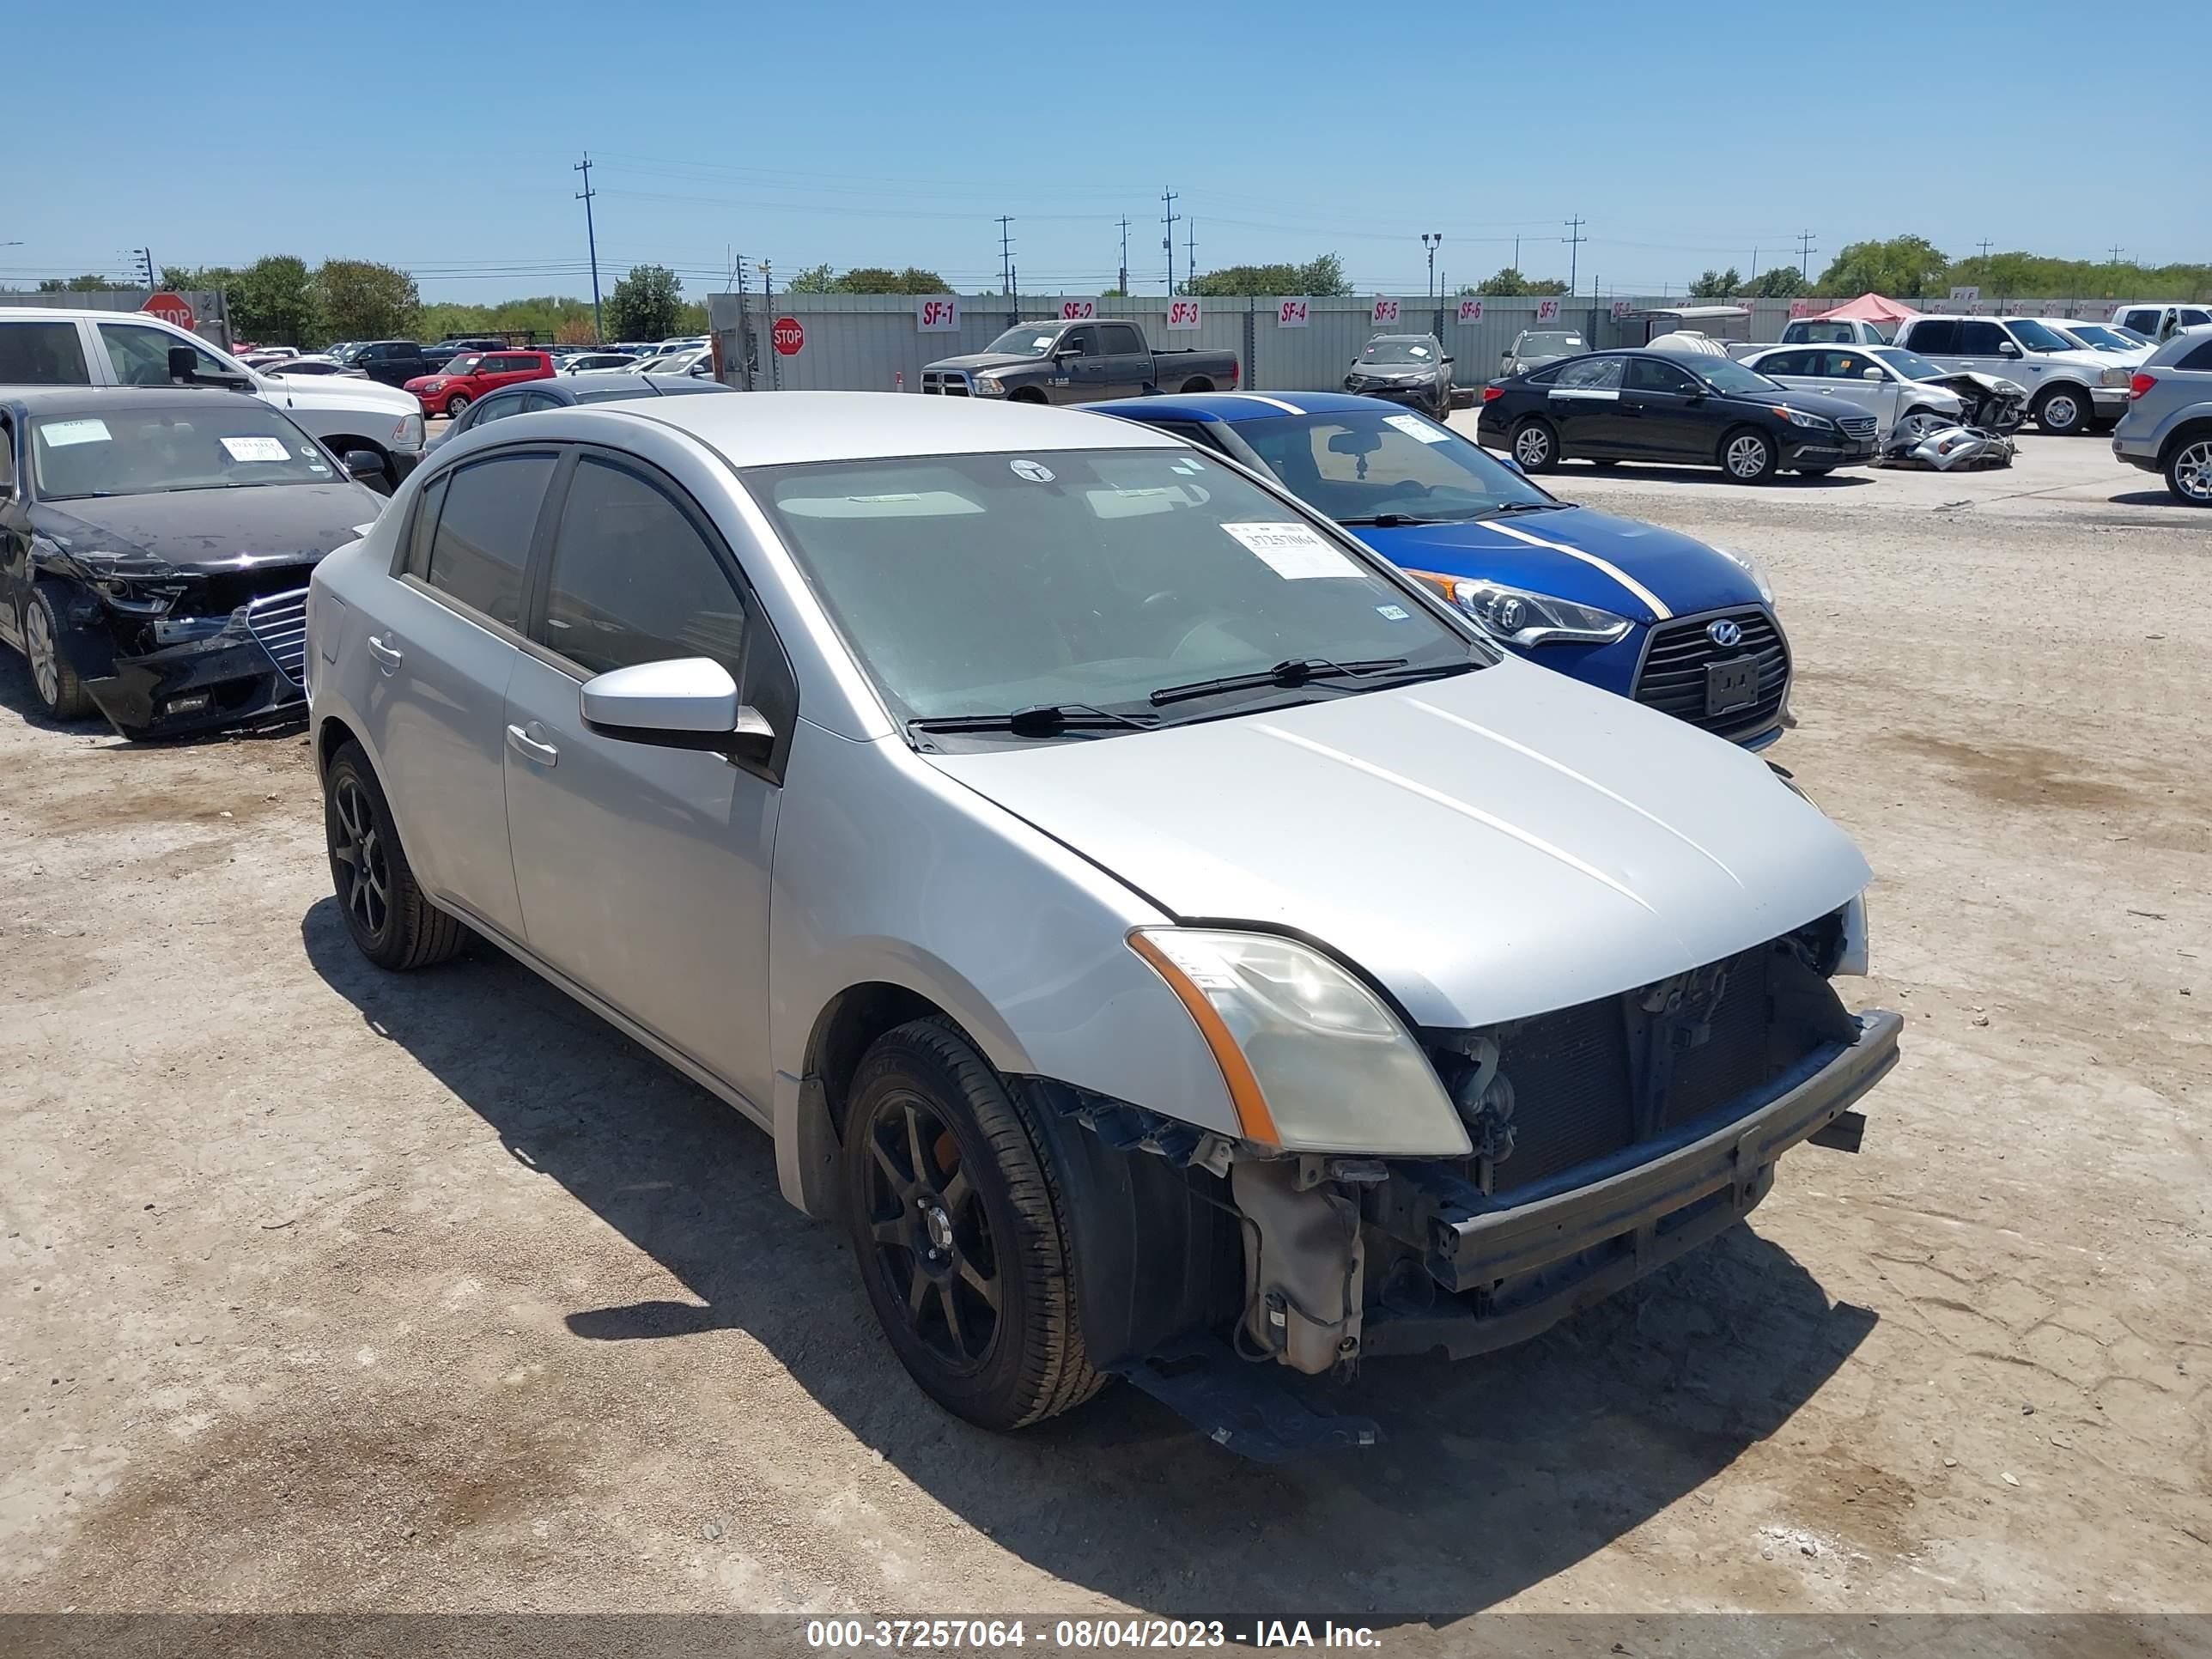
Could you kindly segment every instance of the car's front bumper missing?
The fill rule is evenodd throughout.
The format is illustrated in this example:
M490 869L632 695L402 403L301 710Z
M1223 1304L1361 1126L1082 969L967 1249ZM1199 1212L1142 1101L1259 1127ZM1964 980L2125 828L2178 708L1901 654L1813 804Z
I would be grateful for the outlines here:
M220 632L206 639L167 646L141 655L116 657L106 672L86 680L87 693L119 734L134 738L166 737L212 730L304 709L305 690L280 664L249 621L250 607L240 607Z
M1367 1355L1438 1352L1459 1358L1522 1342L1659 1267L1747 1216L1769 1191L1779 1155L1832 1124L1896 1063L1902 1019L1893 1012L1874 1011L1858 1015L1856 1041L1822 1048L1775 1085L1771 1097L1747 1112L1729 1109L1685 1127L1656 1151L1647 1143L1499 1201L1468 1187L1440 1197L1425 1263L1438 1292L1426 1308L1383 1303L1367 1312L1363 1347Z

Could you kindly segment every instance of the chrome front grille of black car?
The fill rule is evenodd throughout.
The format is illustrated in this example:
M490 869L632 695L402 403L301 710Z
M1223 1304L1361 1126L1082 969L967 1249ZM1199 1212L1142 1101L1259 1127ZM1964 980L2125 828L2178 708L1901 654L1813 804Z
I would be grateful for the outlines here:
M1651 630L1632 694L1637 702L1717 732L1755 732L1769 726L1779 714L1791 671L1787 647L1778 629L1766 611L1754 607L1660 623ZM1757 693L1749 704L1717 714L1708 714L1708 667L1747 657L1757 662ZM1717 628L1725 635L1731 623L1739 634L1732 643L1723 644L1713 635Z
M966 374L960 372L925 370L921 376L921 391L927 394L966 397L970 395L970 387Z
M307 588L302 588L257 599L244 608L247 629L295 686L305 688L305 675Z
M1844 433L1855 440L1871 442L1876 435L1877 423L1875 417L1869 416L1842 417L1838 423Z

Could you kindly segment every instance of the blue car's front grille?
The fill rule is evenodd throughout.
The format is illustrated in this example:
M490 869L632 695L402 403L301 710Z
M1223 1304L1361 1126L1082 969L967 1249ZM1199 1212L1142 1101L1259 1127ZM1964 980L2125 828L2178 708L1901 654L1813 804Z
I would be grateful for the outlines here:
M1725 733L1760 732L1771 726L1781 708L1791 671L1787 647L1768 613L1756 607L1662 623L1652 629L1634 688L1634 700L1710 730ZM1707 668L1714 663L1751 656L1758 659L1758 697L1750 704L1718 715L1707 715ZM1721 646L1711 638L1708 628L1723 619L1736 623L1741 638L1733 646Z

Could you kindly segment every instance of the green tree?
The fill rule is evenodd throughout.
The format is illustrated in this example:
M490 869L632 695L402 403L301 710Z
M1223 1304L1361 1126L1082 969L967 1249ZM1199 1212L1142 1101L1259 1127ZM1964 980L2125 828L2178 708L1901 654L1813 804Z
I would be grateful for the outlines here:
M833 266L826 263L802 269L786 283L785 292L799 294L826 294L837 291L837 278Z
M313 273L313 289L318 318L331 338L356 339L407 337L414 331L420 310L419 293L414 279L403 270L372 260L328 259Z
M1863 241L1846 246L1820 278L1819 291L1833 296L1872 292L1904 298L1921 298L1943 289L1949 270L1949 262L1943 253L1924 237L1907 234L1884 240Z
M1707 270L1688 285L1688 297L1700 299L1717 299L1733 296L1742 288L1742 279L1738 270L1733 265L1723 271Z
M1759 297L1794 297L1809 292L1808 285L1798 269L1784 265L1776 265L1759 274L1750 284L1747 292Z
M262 343L307 344L316 331L319 320L315 290L310 270L302 259L290 255L267 255L242 270L228 273L227 280L210 285L222 289L231 328L236 337Z
M1506 267L1472 288L1463 288L1460 290L1462 295L1489 296L1547 295L1565 295L1568 291L1567 283L1558 279L1529 279L1516 267Z
M64 279L43 279L37 285L37 291L42 293L82 292L119 292L136 291L141 285L134 283L116 281L99 275L88 274Z
M1185 293L1206 297L1298 295L1328 297L1350 295L1352 287L1345 275L1340 258L1333 252L1322 254L1301 264L1289 262L1226 266L1192 277L1182 286Z
M682 303L680 282L673 271L661 265L644 264L633 267L628 276L617 283L606 305L607 325L612 337L618 339L659 340L675 334Z

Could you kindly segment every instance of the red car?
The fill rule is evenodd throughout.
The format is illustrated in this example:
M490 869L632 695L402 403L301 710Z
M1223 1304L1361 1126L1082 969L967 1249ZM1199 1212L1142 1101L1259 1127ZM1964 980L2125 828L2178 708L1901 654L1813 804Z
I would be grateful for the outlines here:
M457 416L478 398L493 389L523 381L554 376L554 361L548 352L533 350L506 350L492 352L466 352L454 357L438 373L406 380L403 389L416 396L426 416Z

